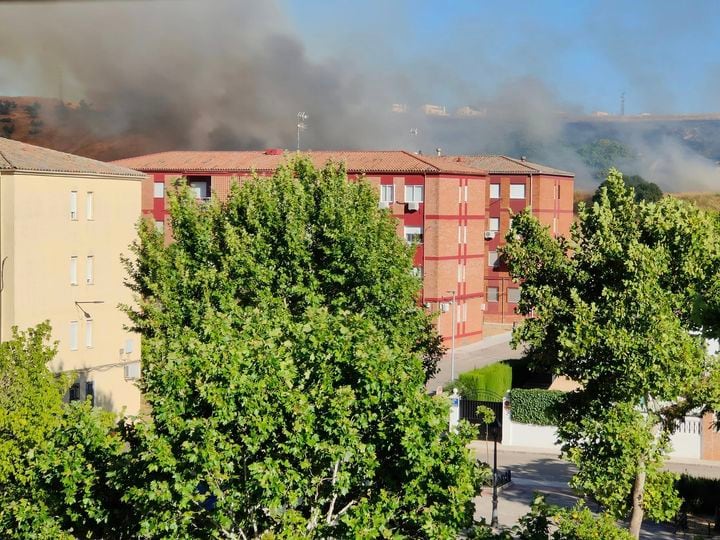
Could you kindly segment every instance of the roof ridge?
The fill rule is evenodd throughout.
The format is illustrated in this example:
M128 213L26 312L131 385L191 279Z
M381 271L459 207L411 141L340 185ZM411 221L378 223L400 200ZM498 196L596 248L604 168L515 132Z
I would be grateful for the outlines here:
M425 156L420 155L412 153L406 150L401 150L402 153L419 161L439 172L441 169L435 165L423 159Z
M527 161L523 161L522 159L517 159L509 156L503 155L500 156L516 164L524 167L527 168L536 173L540 173L540 170L535 167L531 167L528 163Z

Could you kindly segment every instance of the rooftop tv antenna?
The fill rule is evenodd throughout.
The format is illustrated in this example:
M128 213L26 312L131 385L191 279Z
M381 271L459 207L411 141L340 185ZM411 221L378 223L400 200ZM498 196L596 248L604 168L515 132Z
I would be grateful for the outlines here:
M308 119L308 115L304 112L297 112L297 151L299 154L300 148L300 137L301 131L305 130L308 126L304 123Z

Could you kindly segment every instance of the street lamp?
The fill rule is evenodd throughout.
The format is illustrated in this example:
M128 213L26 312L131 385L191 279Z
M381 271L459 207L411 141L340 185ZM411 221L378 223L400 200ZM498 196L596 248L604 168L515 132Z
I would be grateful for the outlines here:
M491 426L493 437L494 446L493 455L493 478L492 485L493 489L492 502L491 527L497 527L498 525L497 506L498 508L497 483L497 447L498 433L500 428L500 424L497 415Z
M308 115L304 112L297 112L297 151L299 154L300 148L300 135L302 129L303 131L307 127L304 121L308 119Z
M446 291L451 294L452 316L451 345L451 380L454 381L455 379L455 344L456 322L456 308L455 304L456 302L455 298L456 290Z

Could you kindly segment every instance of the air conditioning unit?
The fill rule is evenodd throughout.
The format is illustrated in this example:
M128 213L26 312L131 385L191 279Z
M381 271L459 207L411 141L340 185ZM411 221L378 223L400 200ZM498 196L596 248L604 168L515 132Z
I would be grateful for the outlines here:
M408 202L407 205L408 211L418 211L419 209L419 202Z
M135 380L140 378L141 367L139 362L133 362L124 365L124 376L125 380Z
M382 209L388 209L390 205L390 202L388 201L380 201L378 205L379 208Z
M496 231L485 231L484 236L484 237L486 240L490 240L494 239L497 233Z
M447 313L450 309L450 304L448 303L440 303L440 311L443 313Z

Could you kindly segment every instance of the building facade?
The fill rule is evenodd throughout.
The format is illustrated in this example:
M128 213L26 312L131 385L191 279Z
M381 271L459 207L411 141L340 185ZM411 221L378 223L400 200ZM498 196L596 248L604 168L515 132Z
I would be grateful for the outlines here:
M376 152L305 152L317 167L330 160L344 163L351 180L362 176L378 188L379 206L387 209L397 220L398 234L409 242L417 243L415 266L423 281L421 302L430 310L437 313L438 330L448 343L454 336L457 345L474 342L482 338L485 302L484 296L486 263L485 256L487 174L475 167L434 157L421 156L401 151L380 151ZM120 160L116 164L144 172L149 176L143 183L142 212L169 235L167 223L167 193L178 179L184 178L201 200L214 194L221 199L227 198L231 184L253 174L270 175L289 157L281 151L271 149L264 151L227 152L167 152Z
M134 225L140 214L141 184L144 174L117 166L0 138L0 340L10 339L14 325L23 330L48 320L52 326L52 338L58 342L56 357L49 367L55 371L74 371L78 378L67 396L71 399L84 399L90 395L96 405L118 411L124 408L127 414L138 414L141 400L135 381L140 375L140 338L125 329L130 320L118 308L118 304L132 302L131 292L123 285L125 274L120 258L136 236Z
M487 217L485 240L486 265L484 278L485 284L484 289L486 301L485 318L486 323L512 323L522 318L515 312L520 296L520 284L514 283L510 277L506 266L498 255L498 250L505 242L505 236L511 224L512 216L527 208L556 236L568 236L573 219L574 174L531 162L499 155L480 156L457 156L444 159L488 171L485 213Z

